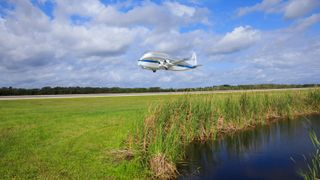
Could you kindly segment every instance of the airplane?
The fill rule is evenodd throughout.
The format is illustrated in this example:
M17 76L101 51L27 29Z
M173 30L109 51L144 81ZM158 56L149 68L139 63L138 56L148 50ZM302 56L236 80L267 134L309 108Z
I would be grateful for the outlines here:
M138 61L138 66L139 66L144 69L151 70L155 73L158 70L164 70L179 71L183 71L198 68L196 67L202 66L197 64L196 52L193 52L191 58L183 58L181 59L172 57L169 55L164 53L153 51L151 51L144 54L143 55ZM191 64L185 61L190 61L193 63Z

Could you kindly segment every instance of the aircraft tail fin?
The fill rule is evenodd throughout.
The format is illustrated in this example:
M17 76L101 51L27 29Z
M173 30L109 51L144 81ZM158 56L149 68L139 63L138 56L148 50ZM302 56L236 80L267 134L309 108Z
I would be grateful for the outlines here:
M197 53L193 52L190 60L191 60L194 66L199 65L197 63L197 59L196 54Z

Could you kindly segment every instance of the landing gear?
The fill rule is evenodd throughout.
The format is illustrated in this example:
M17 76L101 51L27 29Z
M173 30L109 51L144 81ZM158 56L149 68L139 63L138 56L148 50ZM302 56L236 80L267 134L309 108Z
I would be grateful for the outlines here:
M154 74L156 71L156 70L152 70Z

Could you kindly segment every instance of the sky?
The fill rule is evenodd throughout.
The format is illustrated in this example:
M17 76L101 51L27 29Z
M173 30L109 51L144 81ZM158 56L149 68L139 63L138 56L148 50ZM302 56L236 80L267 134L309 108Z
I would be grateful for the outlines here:
M283 84L297 84L320 83L320 0L257 0L235 1L212 0L166 1L151 1L82 0L0 0L0 87L6 87L37 88L47 86L141 87L183 88L188 87L200 87L227 84L231 85L272 83ZM151 50L164 52L177 57L190 57L192 52L197 52L198 63L204 65L193 70L180 72L166 71L160 71L154 72L141 69L137 64L137 60L146 52Z

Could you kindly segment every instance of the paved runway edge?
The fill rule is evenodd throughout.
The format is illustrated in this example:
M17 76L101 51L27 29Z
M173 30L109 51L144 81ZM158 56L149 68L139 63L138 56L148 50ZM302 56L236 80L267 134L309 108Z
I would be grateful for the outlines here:
M285 89L262 89L242 90L225 90L205 91L201 91L181 92L158 92L152 93L154 92L148 93L113 93L93 94L72 94L52 95L31 95L11 96L0 96L0 100L15 100L34 99L44 99L65 98L80 98L101 97L115 97L136 96L147 96L168 95L173 95L194 94L211 94L226 93L247 92L257 92L276 91L297 90L301 90L318 89L316 88L289 88Z

